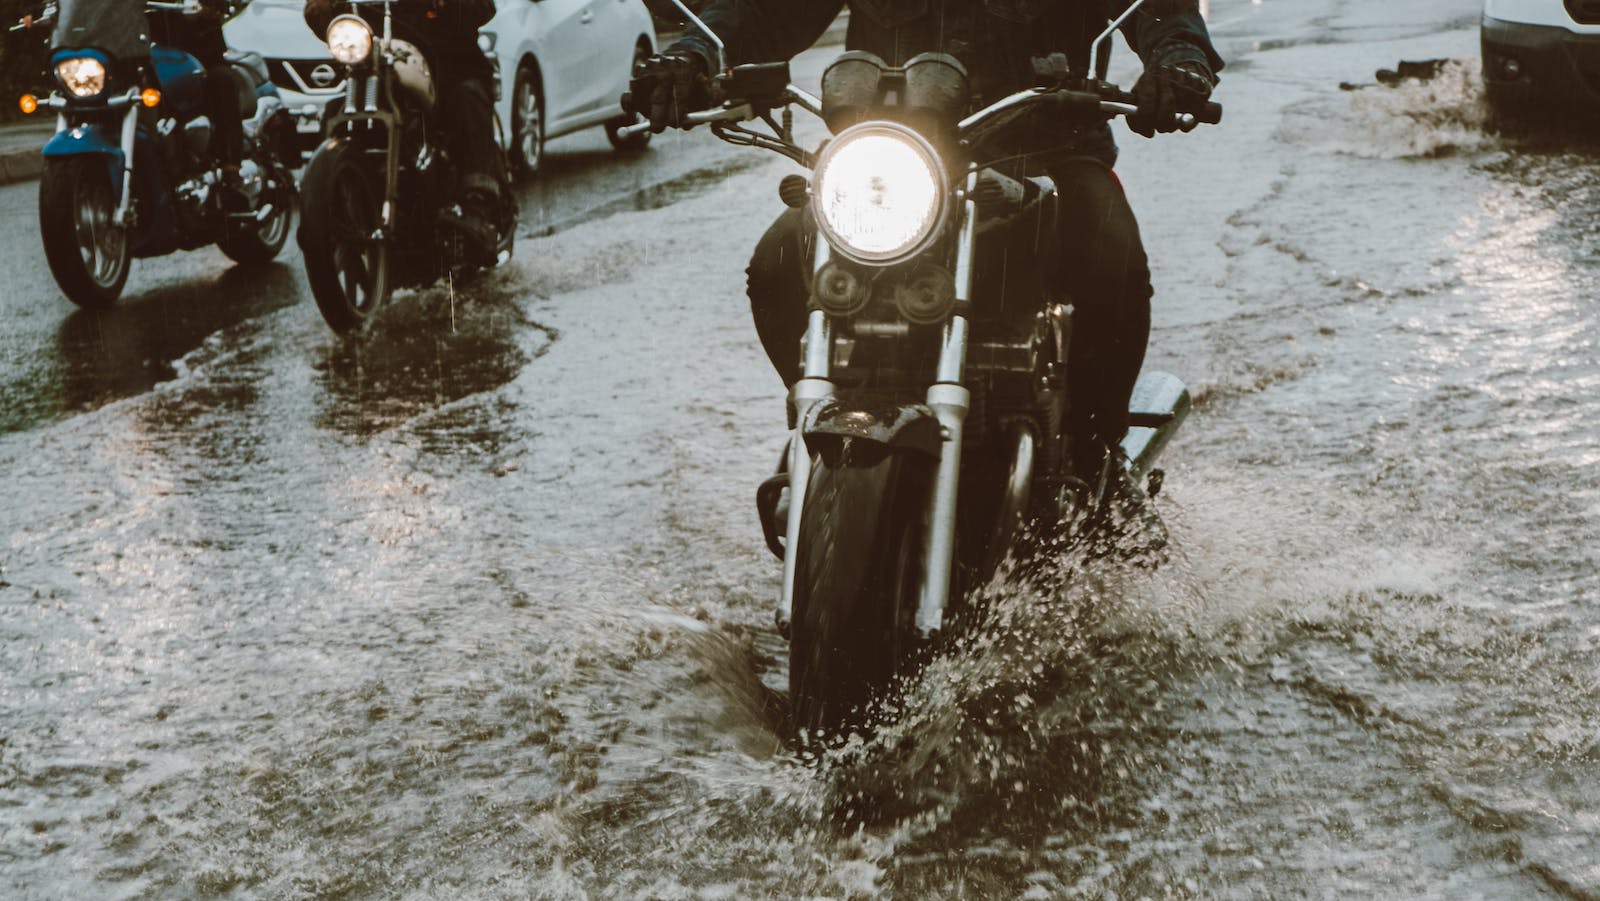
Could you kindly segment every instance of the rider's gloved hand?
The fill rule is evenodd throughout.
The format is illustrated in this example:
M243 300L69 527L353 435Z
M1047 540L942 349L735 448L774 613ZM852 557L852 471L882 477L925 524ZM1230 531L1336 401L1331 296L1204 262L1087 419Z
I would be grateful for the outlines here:
M669 53L644 59L635 67L626 106L649 120L652 132L659 133L670 127L691 128L692 124L685 121L687 114L705 109L711 105L709 89L708 67L698 55L690 53Z
M1183 59L1148 67L1131 89L1139 112L1127 117L1127 123L1133 131L1147 138L1158 132L1171 132L1181 129L1176 116L1181 113L1198 113L1203 110L1217 79L1215 75L1204 62L1194 59Z

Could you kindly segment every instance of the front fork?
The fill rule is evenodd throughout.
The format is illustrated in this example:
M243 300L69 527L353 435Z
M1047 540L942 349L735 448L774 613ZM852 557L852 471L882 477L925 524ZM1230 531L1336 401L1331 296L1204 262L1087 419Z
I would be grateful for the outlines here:
M967 316L954 313L943 328L935 381L928 389L925 400L940 422L942 447L927 514L928 531L924 553L925 566L916 619L918 632L925 637L940 630L949 600L955 553L956 513L965 418L971 406L970 392L963 384L969 332ZM802 430L807 413L816 404L833 396L836 389L830 377L834 330L827 313L814 309L809 315L803 375L791 388L790 400L797 415L790 441L788 466L790 498L785 535L784 572L777 612L779 631L788 635L792 617L801 519L812 465ZM971 196L974 179L969 178L957 251L955 281L963 310L972 299L976 214ZM827 242L818 238L814 272L828 262L830 251Z

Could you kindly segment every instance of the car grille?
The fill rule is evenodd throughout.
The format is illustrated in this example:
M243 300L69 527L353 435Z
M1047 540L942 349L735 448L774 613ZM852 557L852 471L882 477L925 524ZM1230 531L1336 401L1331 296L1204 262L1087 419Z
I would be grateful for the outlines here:
M1600 0L1565 0L1565 6L1568 13L1576 23L1592 25L1600 23Z
M327 59L274 59L269 61L268 67L272 82L280 88L308 94L332 94L341 89L344 81L343 74ZM326 67L334 72L334 80L324 85L318 85L314 74L319 67Z

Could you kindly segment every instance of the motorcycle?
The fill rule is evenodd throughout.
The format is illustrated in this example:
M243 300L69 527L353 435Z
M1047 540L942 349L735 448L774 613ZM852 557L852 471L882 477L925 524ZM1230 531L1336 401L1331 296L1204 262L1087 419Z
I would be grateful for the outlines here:
M476 268L460 235L434 226L440 215L461 197L460 177L439 137L446 132L436 123L436 87L428 60L418 45L395 34L394 0L347 0L354 12L332 19L325 35L333 59L346 69L345 95L328 107L324 138L308 163L302 182L302 220L298 237L315 300L327 324L340 334L361 328L399 286L431 283L442 276L463 277ZM495 223L499 237L494 266L504 263L512 254L517 211L510 185L502 181ZM364 16L380 7L382 15L376 28Z
M39 220L46 261L66 297L82 308L100 309L115 303L124 288L132 259L215 245L236 262L254 265L274 259L286 241L297 193L287 160L293 160L293 124L259 55L229 51L228 58L244 121L244 145L238 187L246 202L229 204L222 197L223 174L210 154L211 122L205 114L206 69L188 52L151 42L147 11L190 14L200 11L198 1L137 3L124 0L63 0L10 30L53 25L50 64L58 86L47 98L24 94L19 105L29 115L45 109L57 113L57 134L42 148L45 161L39 188Z
M790 646L791 723L800 737L827 739L863 723L961 618L964 597L1022 548L1030 523L1059 523L1104 501L1113 477L1160 488L1155 461L1189 410L1189 393L1180 378L1156 371L1142 374L1133 392L1123 474L1107 473L1088 498L1069 484L1066 364L1073 310L1063 297L1047 297L1030 335L1017 339L985 325L988 298L974 294L978 234L1058 201L1054 184L1046 177L1012 177L997 166L1005 141L1043 121L1095 124L1138 111L1133 98L1106 80L1106 48L1116 28L1142 4L1136 2L1093 43L1088 77L1066 78L1055 87L1021 91L963 117L970 94L966 71L951 55L924 52L895 67L868 52L845 52L824 71L820 99L791 84L787 63L718 66L711 93L721 104L686 116L731 143L779 152L811 172L785 177L778 192L788 207L809 209L817 230L802 375L791 387L792 430L779 472L757 490L757 508L768 546L784 562L776 625ZM796 106L823 120L834 135L815 153L795 143L792 110ZM1180 116L1182 130L1221 120L1221 106L1211 102L1199 113ZM679 11L721 51L722 42L680 2Z

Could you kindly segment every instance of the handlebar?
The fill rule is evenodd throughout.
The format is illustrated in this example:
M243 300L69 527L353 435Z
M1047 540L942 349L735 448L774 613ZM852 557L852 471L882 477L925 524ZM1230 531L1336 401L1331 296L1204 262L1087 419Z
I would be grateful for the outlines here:
M721 108L691 113L683 117L685 124L694 125L723 121L745 121L754 117L754 110L747 102ZM643 121L618 129L619 139L625 139L651 130L652 126L649 121Z
M1048 103L1062 110L1087 111L1091 109L1112 117L1134 115L1140 110L1132 94L1109 89L1104 92L1031 89L1015 93L961 120L957 130L964 135L1009 113L1034 104ZM683 119L689 125L733 121L745 121L755 117L755 110L749 102L731 102L722 107L688 114ZM1223 105L1209 100L1198 112L1179 113L1176 117L1178 129L1187 133L1202 124L1220 124L1223 114ZM798 104L821 117L821 102L800 89L790 86L784 101ZM651 130L651 123L644 121L619 129L619 137L625 139Z

